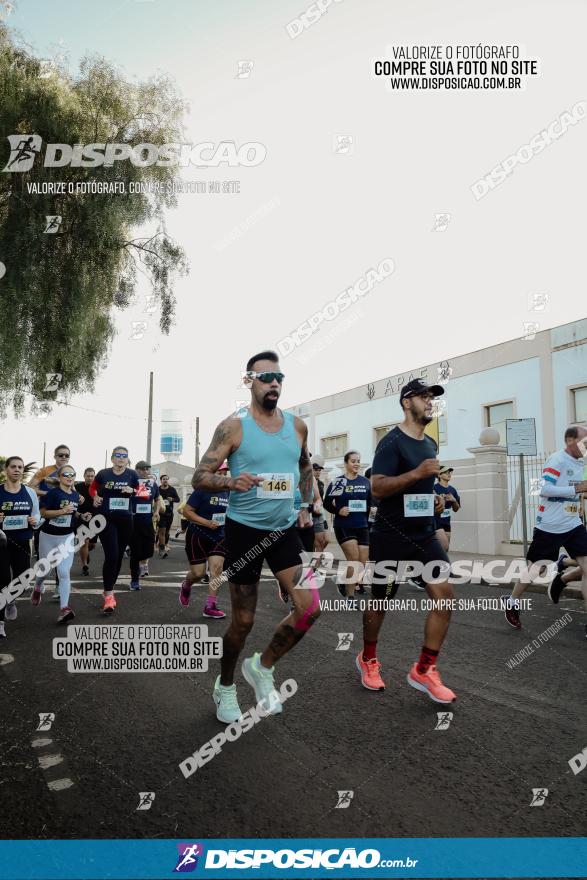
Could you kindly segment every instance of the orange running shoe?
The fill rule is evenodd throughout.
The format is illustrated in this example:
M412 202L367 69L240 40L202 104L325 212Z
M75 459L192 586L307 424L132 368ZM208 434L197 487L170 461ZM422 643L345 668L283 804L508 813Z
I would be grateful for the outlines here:
M369 690L380 691L385 690L385 684L380 674L381 665L376 658L366 661L363 658L362 650L356 657L356 665L360 675L362 685Z
M434 702L445 704L451 703L456 700L456 694L447 687L443 685L438 671L435 665L430 666L424 674L417 671L417 663L415 663L408 674L407 679L408 683L416 689L425 692Z
M104 603L101 611L105 614L112 614L116 607L116 600L113 593L112 594L104 595Z

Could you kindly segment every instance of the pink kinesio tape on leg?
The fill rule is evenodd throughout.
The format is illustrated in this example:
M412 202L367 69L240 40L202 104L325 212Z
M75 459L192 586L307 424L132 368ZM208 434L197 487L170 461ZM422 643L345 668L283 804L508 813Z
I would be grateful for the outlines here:
M304 583L304 589L306 589L306 582L311 593L312 599L310 606L305 610L301 618L296 622L294 627L296 630L305 632L309 630L312 625L308 622L310 617L319 606L319 594L316 585L315 573L311 568L308 576L301 582Z

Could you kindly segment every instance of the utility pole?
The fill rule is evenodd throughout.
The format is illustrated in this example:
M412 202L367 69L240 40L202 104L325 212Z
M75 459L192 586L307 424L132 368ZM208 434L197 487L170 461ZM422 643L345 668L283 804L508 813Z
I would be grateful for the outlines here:
M147 432L147 438L146 459L147 463L151 464L152 429L153 391L153 372L150 372L149 385L148 421Z
M199 465L200 452L199 449L199 417L196 417L196 424L195 447L195 467L197 468Z

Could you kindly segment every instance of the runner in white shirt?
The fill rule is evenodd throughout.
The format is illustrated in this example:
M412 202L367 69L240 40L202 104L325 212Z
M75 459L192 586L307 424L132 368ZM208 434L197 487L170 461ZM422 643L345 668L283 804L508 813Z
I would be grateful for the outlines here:
M582 572L581 588L587 611L587 530L580 519L581 496L587 494L587 482L583 478L584 465L583 456L587 427L569 426L565 433L565 448L549 457L543 468L539 507L532 541L527 554L529 564L557 561L561 546L575 559ZM520 629L519 599L529 584L519 581L514 588L505 612L506 619L511 626ZM548 588L549 597L555 605L573 572L557 574Z

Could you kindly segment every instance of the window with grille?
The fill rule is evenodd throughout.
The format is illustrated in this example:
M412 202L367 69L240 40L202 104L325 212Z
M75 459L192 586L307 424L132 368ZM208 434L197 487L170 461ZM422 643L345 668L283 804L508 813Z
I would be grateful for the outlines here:
M587 386L572 388L572 408L573 410L572 421L576 423L587 423Z
M348 433L327 437L321 438L321 446L322 454L325 459L335 459L343 457L348 448Z

